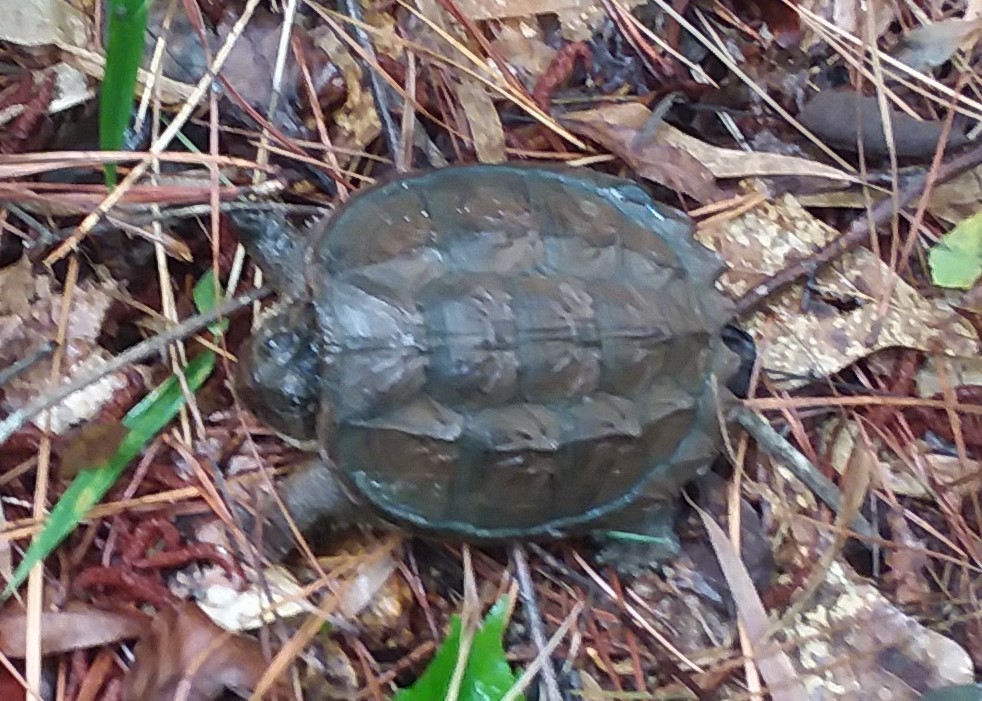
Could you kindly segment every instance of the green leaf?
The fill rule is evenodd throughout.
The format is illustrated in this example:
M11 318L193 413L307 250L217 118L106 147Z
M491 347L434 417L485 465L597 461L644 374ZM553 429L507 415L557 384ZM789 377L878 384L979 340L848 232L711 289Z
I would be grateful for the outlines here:
M80 471L53 508L42 530L33 540L26 554L0 596L0 602L6 600L24 581L32 568L47 557L74 529L115 483L128 465L176 416L185 402L185 396L177 376L171 376L134 406L122 420L123 426L129 429L113 456L102 464ZM204 383L215 367L216 358L214 353L206 350L191 360L184 371L189 390L193 393ZM194 296L201 312L213 309L214 296ZM207 279L208 286L213 287L210 273L199 281L198 286Z
M974 215L964 220L942 238L929 252L929 263L934 284L945 288L970 289L982 274L982 210Z
M459 696L459 701L499 701L517 680L508 663L502 643L508 601L503 597L492 607L480 628L476 631L466 665ZM398 692L392 701L432 701L446 698L460 651L461 623L459 616L454 615L451 620L450 632L419 679L409 688Z
M100 129L100 145L103 150L121 150L125 144L124 135L130 121L138 68L143 58L148 15L149 0L110 0L108 4L107 23L108 43L106 53L106 66L100 101L99 125ZM116 164L106 164L105 172L107 186L112 187L116 182Z

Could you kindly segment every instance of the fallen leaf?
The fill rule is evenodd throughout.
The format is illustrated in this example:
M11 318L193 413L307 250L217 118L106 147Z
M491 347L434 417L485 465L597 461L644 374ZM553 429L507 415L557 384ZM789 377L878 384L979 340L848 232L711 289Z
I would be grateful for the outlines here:
M920 440L905 447L906 453L903 457L892 455L880 458L871 473L875 487L885 488L893 493L914 498L937 499L937 489L950 490L950 494L968 496L975 493L979 487L977 477L982 469L982 462L974 460L962 461L959 457L932 452L930 447ZM838 417L824 422L821 432L823 451L833 468L841 473L855 444L858 429L851 423L844 425Z
M282 16L259 7L235 43L222 68L221 75L243 100L261 114L266 116L273 94L273 79L278 46L281 39ZM164 36L167 43L161 70L165 77L187 84L196 84L207 70L209 58L202 46L198 33L184 11L180 9L174 16L170 29ZM271 121L284 133L295 136L309 133L297 106L309 102L294 51L287 51L275 113ZM292 36L308 65L315 93L321 98L332 90L342 95L341 77L335 64L328 54L316 47L306 29L295 25ZM168 3L159 2L152 5L148 24L145 65L149 63L155 44L162 34ZM209 53L213 56L229 34L238 18L237 14L223 13L214 30L205 29L205 37L209 44ZM251 127L255 124L235 102L231 100L230 113ZM218 89L225 91L224 85L217 83Z
M72 478L81 470L103 464L111 458L128 433L128 429L119 421L112 422L96 421L83 424L61 453L58 468L58 476L62 479Z
M668 188L687 195L701 203L707 203L720 198L720 191L716 188L714 176L705 166L687 152L675 147L647 140L639 144L634 143L637 130L608 120L606 114L597 109L590 117L570 116L562 120L564 125L574 132L594 140L622 159L638 175Z
M256 629L279 618L290 618L301 614L309 609L303 589L289 571L279 566L273 566L264 570L262 576L244 590L228 579L228 573L224 568L210 567L188 573L196 579L190 585L197 593L198 605L211 620L226 630L234 632ZM272 597L272 602L267 596L267 591Z
M927 300L869 251L862 249L844 256L817 277L811 286L806 308L801 309L806 290L799 285L770 299L766 308L743 320L743 326L755 339L762 364L777 386L792 387L826 376L879 349L895 346L927 350L936 344L951 356L970 356L979 352L976 331L942 300ZM809 214L791 194L770 202L761 202L749 211L728 219L724 215L698 228L696 238L722 256L730 269L721 277L721 285L730 296L739 297L788 265L807 258L824 245L839 236L839 232ZM880 314L881 298L889 292L890 297L884 313Z
M837 562L831 565L825 579L806 609L799 613L777 633L788 645L800 679L813 698L833 698L837 701L868 701L871 690L876 690L876 697L896 701L916 701L923 691L955 683L965 683L973 680L972 664L968 653L955 642L929 629L891 604L875 587L864 583Z
M469 126L478 160L482 163L502 163L506 160L504 131L497 109L482 83L469 78L462 78L456 89L458 99Z
M509 66L515 69L524 78L528 88L533 87L536 80L550 66L557 51L545 43L543 30L538 24L522 19L503 20L495 38L491 43L492 47L502 56Z
M982 209L982 165L947 182L935 186L932 191L928 208L931 213L952 223L958 222L971 216Z
M663 144L685 150L698 161L717 179L732 178L785 176L818 177L832 180L851 182L857 180L854 176L839 169L816 161L789 155L761 152L748 152L743 150L718 147L699 140L662 121L652 136L654 143ZM643 129L651 115L651 110L638 103L621 103L587 111L570 113L567 118L601 119L637 131Z
M63 611L45 611L41 613L40 629L41 633L41 650L43 655L54 655L74 650L91 648L140 637L146 630L150 620L145 614L132 610L105 610L90 605L73 603L70 609ZM17 607L12 606L0 615L0 653L12 658L24 658L26 653L25 646L27 622L26 614Z
M896 17L895 5L888 0L870 0L864 6L854 0L834 0L830 3L820 0L812 0L802 3L818 14L824 14L835 25L842 30L860 38L865 37L867 33L866 24L872 20L873 24L872 33L875 38L879 38L889 27Z
M183 603L177 607L165 610L155 617L146 633L134 649L134 662L124 681L122 701L172 701L180 691L185 701L208 701L218 698L226 689L247 695L261 678L268 664L262 654L258 641L240 635L232 634L215 625L199 607L192 603ZM284 692L288 685L283 680Z
M776 644L770 631L770 620L740 555L720 526L702 508L697 510L717 557L753 652L754 661L767 684L770 695L775 701L804 701L809 698L804 686L797 678L796 672L787 653Z
M23 46L35 46L59 44L67 44L81 46L86 44L91 34L91 22L86 15L64 0L0 0L0 17L4 18L0 26L0 40Z
M942 237L930 250L928 258L934 284L942 287L960 289L971 289L982 275L982 209L973 216L960 222L956 227Z
M496 20L512 18L525 18L545 14L555 14L559 21L563 37L571 41L588 40L608 16L604 4L599 0L456 0L456 4L464 15L472 20ZM628 10L644 3L644 0L621 0L620 5Z
M356 150L363 150L377 137L381 130L381 126L370 89L363 77L362 68L345 44L332 31L312 32L312 38L316 46L330 57L339 70L346 89L344 102L336 111L334 118L336 134L332 133L332 140L336 148L352 148Z
M921 26L909 33L891 53L897 60L904 63L914 70L923 71L940 66L949 60L961 48L968 50L979 38L982 33L982 19L968 20L950 19Z
M60 295L52 289L52 279L45 275L34 275L29 260L24 258L0 271L0 367L4 367L34 352L45 339L55 339L62 301ZM111 280L100 282L89 279L79 283L74 291L71 312L68 319L61 372L58 382L102 366L108 362L110 355L98 342L104 318L119 283ZM91 418L127 384L125 374L120 372L109 375L57 405L50 412L52 432L62 434L72 425ZM48 387L51 380L51 358L45 358L6 384L0 406L11 412L36 399L40 388ZM33 420L40 428L45 420L43 413Z
M805 104L798 118L803 125L829 145L842 150L857 152L860 144L867 156L880 157L890 155L879 103L877 97L863 95L848 89L844 90L822 90ZM933 156L941 138L944 124L940 121L920 121L892 107L888 112L893 133L893 142L898 157L916 159L929 158ZM964 134L952 128L945 146L946 150L964 145L969 141Z

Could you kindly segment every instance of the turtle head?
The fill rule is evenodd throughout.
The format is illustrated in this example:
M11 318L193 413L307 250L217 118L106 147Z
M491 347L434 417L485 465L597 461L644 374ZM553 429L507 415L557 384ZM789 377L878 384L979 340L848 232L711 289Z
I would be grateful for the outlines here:
M298 442L307 442L316 438L315 429L320 400L322 339L313 309L309 303L293 303L272 314L244 345L239 357L237 388L240 398L257 417L271 428Z
M305 255L307 248L307 236L287 219L285 212L278 210L262 210L250 209L229 212L229 217L235 227L239 240L275 289L284 297L299 298L305 293L304 282Z

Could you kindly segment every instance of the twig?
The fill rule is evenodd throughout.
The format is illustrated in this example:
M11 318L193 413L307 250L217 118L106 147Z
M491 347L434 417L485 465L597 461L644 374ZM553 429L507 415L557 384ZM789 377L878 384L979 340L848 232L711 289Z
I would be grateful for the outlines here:
M578 602L571 611L563 623L549 641L543 647L540 653L521 675L510 690L502 697L501 701L515 701L530 682L533 676L539 671L538 666L543 664L545 669L550 668L549 657L569 631L573 624L578 618L583 608L583 604Z
M36 349L29 355L14 362L2 371L0 371L0 387L1 387L38 362L43 358L51 354L56 346L52 341L48 341L40 347Z
M838 515L843 511L842 497L835 485L829 480L798 450L751 409L741 408L735 412L735 417L742 427L754 437L767 453L781 462L787 467L831 509ZM863 516L858 515L852 520L851 527L855 532L871 539L878 539L878 534Z
M541 615L538 606L535 592L523 546L517 543L512 546L512 555L515 565L520 594L533 642L539 656L545 657L542 664L542 675L545 688L547 701L562 701L553 662L547 651L547 645Z
M190 318L171 328L130 348L102 366L40 397L26 406L13 412L0 423L0 446L4 443L29 420L48 408L56 405L72 394L82 390L106 376L121 370L130 364L144 359L158 353L172 343L199 331L240 309L268 295L270 290L259 287L218 306L210 312Z
M982 145L978 145L951 159L938 170L937 178L931 182L929 171L914 180L898 193L896 204L892 198L885 199L875 206L870 216L857 218L843 235L834 240L810 256L782 270L745 294L736 301L737 312L741 315L753 310L767 298L776 293L786 289L801 279L813 275L845 253L858 247L869 239L871 225L878 226L890 220L898 210L906 206L921 196L930 186L946 182L982 164Z

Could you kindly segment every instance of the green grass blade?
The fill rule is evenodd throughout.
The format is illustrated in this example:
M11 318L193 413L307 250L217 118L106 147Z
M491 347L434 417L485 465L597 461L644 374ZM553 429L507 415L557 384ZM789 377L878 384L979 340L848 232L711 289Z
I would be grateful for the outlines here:
M136 83L137 72L143 57L147 24L149 0L111 0L108 4L107 23L108 43L106 53L106 66L100 101L99 125L100 129L100 145L103 150L121 150L125 142L124 136L130 120ZM107 186L112 187L116 182L116 165L108 164L104 167Z
M115 483L128 465L176 416L186 401L177 376L171 376L130 410L121 423L129 430L114 455L105 463L80 471L53 508L41 532L33 540L26 554L0 596L0 602L4 601L23 583L33 566L42 561L63 541ZM184 372L189 389L193 393L206 381L215 367L216 357L212 351L204 351L190 361ZM213 277L210 271L196 283L194 298L201 312L213 308L215 300Z
M502 642L507 612L507 600L503 597L490 610L481 626L475 634L460 689L459 701L499 701L514 684L516 679L507 660ZM459 616L452 616L450 632L419 679L409 688L397 693L392 701L431 701L445 698L457 661L460 646L461 622Z

